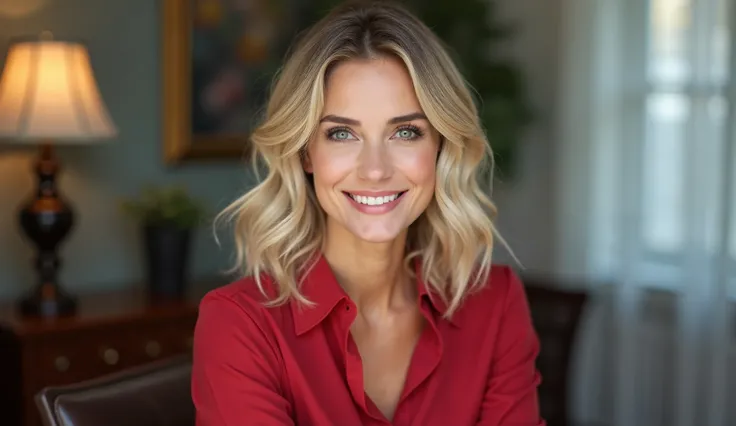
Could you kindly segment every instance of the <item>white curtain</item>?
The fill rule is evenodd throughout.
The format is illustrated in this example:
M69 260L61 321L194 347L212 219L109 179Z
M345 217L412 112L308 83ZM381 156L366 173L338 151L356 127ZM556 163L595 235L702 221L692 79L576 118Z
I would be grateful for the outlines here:
M736 153L735 140L736 102L736 0L564 0L563 45L559 148L558 273L590 280L592 300L578 344L574 414L585 420L597 420L613 426L736 426L736 350L733 303L736 299Z

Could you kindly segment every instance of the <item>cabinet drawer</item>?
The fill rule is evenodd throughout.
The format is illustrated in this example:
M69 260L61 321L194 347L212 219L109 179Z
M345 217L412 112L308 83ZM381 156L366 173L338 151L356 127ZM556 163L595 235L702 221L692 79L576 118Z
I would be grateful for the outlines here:
M137 365L156 360L189 352L191 349L191 342L194 326L194 320L187 319L185 320L169 321L157 323L150 323L143 327L138 327L134 330L131 330L128 341L130 342L130 354L132 362Z
M30 382L39 387L71 383L114 372L131 365L131 357L128 349L130 345L127 334L114 330L103 332L72 334L60 333L41 342L32 342L24 349L24 371Z
M176 320L153 321L142 324L126 324L100 331L85 330L72 333L58 333L41 341L29 342L24 349L24 374L35 389L50 385L57 385L78 382L167 357L185 353L190 350L195 319L181 318Z

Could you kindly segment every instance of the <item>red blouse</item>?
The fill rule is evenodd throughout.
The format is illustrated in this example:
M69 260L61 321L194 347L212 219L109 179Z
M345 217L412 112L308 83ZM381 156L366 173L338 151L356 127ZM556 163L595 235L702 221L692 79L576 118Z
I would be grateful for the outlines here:
M326 260L322 257L303 282L302 293L317 306L310 308L301 307L295 302L269 308L262 306L263 297L252 279L244 279L210 292L202 301L195 331L192 379L192 393L198 426L287 425L309 426L396 425L449 426L479 425L490 426L544 426L538 410L537 389L540 379L534 363L539 349L538 339L532 327L526 297L521 283L509 267L493 266L487 287L468 298L449 321L440 316L446 308L438 298L430 299L423 283L419 282L419 301L422 313L428 322L416 346L392 423L387 420L364 392L362 361L348 330L356 316L356 307L338 284ZM275 289L268 283L267 294Z

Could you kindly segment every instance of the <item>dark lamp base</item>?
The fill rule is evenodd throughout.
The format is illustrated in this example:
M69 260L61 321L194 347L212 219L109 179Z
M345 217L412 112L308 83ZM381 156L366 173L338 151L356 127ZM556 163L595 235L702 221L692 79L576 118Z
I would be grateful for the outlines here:
M23 298L20 302L18 307L21 314L25 316L34 317L60 317L73 315L76 311L77 304L75 299L58 287L52 286L42 286L36 288L33 293Z
M58 254L58 247L66 238L75 223L73 211L60 195L56 186L56 177L59 167L50 144L46 144L40 148L41 153L35 168L37 179L37 190L23 205L19 213L19 221L22 230L35 247L37 254L34 264L37 274L37 284L30 294L19 302L19 310L24 316L43 317L53 317L73 314L76 309L76 301L61 286L58 281L58 273L61 263Z

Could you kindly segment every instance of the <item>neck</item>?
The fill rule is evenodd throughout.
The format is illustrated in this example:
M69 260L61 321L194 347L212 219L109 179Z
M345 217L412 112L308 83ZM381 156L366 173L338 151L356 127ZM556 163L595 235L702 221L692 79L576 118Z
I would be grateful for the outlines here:
M370 243L358 239L342 227L332 226L328 223L323 253L340 284L354 303L358 306L359 312L379 314L404 307L408 304L414 303L416 299L416 291L404 266L406 231L393 241L384 243Z

